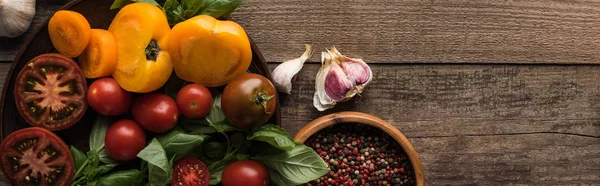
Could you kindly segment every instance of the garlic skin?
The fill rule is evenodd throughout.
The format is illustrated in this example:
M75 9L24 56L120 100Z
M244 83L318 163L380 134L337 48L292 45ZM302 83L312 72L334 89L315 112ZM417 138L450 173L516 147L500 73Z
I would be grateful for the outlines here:
M273 82L277 90L282 93L291 94L292 86L294 78L296 75L302 68L305 61L312 56L313 51L311 45L307 44L305 45L306 49L304 53L303 53L301 57L284 62L279 65L274 69L272 74L273 78Z
M315 86L315 93L313 99L313 104L320 112L334 107L337 103L347 101L356 95L361 93L369 82L371 81L373 76L371 68L361 59L350 58L343 55L334 47L326 52L322 52L322 65L317 74Z
M27 31L35 15L35 0L0 0L0 37L9 37L13 38L21 35Z

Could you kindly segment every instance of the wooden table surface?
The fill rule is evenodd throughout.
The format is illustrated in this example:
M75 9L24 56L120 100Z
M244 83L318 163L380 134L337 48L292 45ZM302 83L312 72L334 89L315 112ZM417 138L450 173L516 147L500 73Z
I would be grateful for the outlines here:
M418 152L423 163L427 185L600 185L600 39L600 1L529 1L457 0L453 1L391 0L370 1L364 0L347 1L321 0L248 0L231 16L242 25L260 48L271 69L283 61L298 57L304 50L304 43L312 44L317 51L300 73L291 95L281 95L283 128L294 134L309 121L326 114L341 111L359 111L377 116L393 124L405 134ZM315 76L320 66L320 51L335 45L343 54L363 59L371 64L375 78L359 99L345 103L325 112L319 112L312 105ZM0 76L5 77L17 50L27 36L15 39L0 38ZM44 21L60 6L39 0L34 26Z

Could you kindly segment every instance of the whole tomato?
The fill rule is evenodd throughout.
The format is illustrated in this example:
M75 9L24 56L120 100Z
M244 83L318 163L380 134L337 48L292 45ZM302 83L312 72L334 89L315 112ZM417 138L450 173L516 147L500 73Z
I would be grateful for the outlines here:
M203 117L209 113L212 102L212 96L209 90L204 86L197 84L190 84L185 86L178 92L176 100L179 109L184 116L193 119L198 119Z
M230 164L223 170L222 177L222 184L225 186L269 186L269 174L267 168L259 162L252 160L240 160L242 161L237 161Z
M164 94L153 93L143 95L136 100L133 106L132 113L135 120L145 129L152 132L157 133L162 133L167 131L173 128L177 124L179 113L176 102L170 97Z
M103 115L111 116L115 116L120 115L126 113L130 109L132 101L132 93L126 91L120 87L116 81L112 78L102 78L93 82L88 89L87 95L87 99L88 103L94 110Z
M145 147L146 141L146 136L143 129L136 123L131 120L120 120L110 126L106 133L105 138L105 147L110 156L117 160L124 161L135 159L138 153Z
M226 118L232 126L242 128L247 128L261 125L269 119L274 114L277 102L277 93L273 84L268 79L261 75L249 73L240 76L229 82L223 91L221 103L222 109Z

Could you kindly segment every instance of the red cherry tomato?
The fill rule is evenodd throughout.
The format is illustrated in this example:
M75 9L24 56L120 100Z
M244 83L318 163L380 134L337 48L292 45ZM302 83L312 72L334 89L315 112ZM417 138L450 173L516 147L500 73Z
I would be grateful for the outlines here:
M210 181L210 175L207 167L201 160L192 157L188 157L178 161L173 168L173 173L171 183L174 186L178 185L193 186L208 186Z
M222 184L225 186L269 186L269 176L267 168L259 162L252 160L242 160L234 162L229 165L223 170L222 177Z
M203 117L207 115L210 109L212 102L212 96L209 90L204 86L197 84L190 84L185 86L178 92L176 100L179 109L184 116L188 118L194 119L198 119Z
M166 95L162 94L154 93L149 93L151 94L146 94L138 98L135 102L133 106L132 113L135 120L145 129L152 132L157 133L162 133L167 131L173 128L177 124L179 113L176 102L170 97Z
M135 159L138 153L145 147L146 143L146 136L144 131L138 124L131 120L120 120L115 123L108 128L105 138L105 147L110 156L117 160L124 161Z
M94 110L103 115L111 116L115 116L120 115L126 113L130 109L132 101L132 93L126 91L120 87L116 81L112 78L102 78L93 82L88 89L87 95L87 99L88 103Z

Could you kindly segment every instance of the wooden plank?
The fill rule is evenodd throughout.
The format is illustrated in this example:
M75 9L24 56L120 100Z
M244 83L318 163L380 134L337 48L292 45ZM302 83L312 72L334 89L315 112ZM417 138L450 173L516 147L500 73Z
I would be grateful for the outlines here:
M597 185L600 181L600 138L594 138L568 135L546 134L525 134L521 135L466 136L433 138L409 138L418 153L423 164L427 185Z
M10 38L0 37L0 63L5 62L12 62L16 54L21 47L27 39L27 38L33 34L33 31L47 20L49 16L54 15L52 14L63 5L49 4L44 0L36 0L36 14L34 18L28 31L24 34L16 38Z
M279 62L299 56L304 49L303 43L311 43L318 52L335 45L343 52L351 56L361 57L370 62L387 63L568 63L599 63L600 31L600 1L515 1L469 0L447 1L397 0L370 1L366 0L347 1L323 0L300 1L289 0L254 0L245 2L233 15L233 19L239 22L256 42L264 54L267 61ZM310 61L319 61L321 56L315 55Z
M600 136L600 83L596 80L600 79L600 66L507 65L395 65L371 64L374 78L360 97L341 104L335 108L324 112L319 112L313 107L314 81L320 64L306 64L298 76L291 95L282 95L280 99L282 105L283 125L295 133L305 124L316 117L333 112L351 110L369 113L395 124L399 128L406 132L408 137L413 137L527 133L566 133L580 135ZM274 68L278 64L270 64L270 69Z

